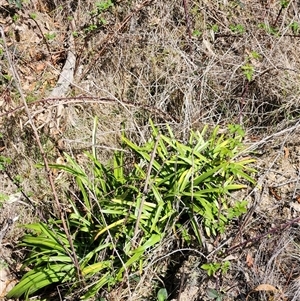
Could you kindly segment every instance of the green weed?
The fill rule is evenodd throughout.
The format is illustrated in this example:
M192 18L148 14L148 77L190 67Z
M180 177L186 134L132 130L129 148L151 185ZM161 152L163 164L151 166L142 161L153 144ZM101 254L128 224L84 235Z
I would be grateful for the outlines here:
M210 28L214 33L217 33L219 30L219 26L217 24L213 24Z
M188 142L184 143L177 139L169 126L164 133L151 122L151 137L145 144L138 145L123 135L122 140L123 151L116 152L110 164L106 165L99 162L94 147L92 154L88 154L89 166L84 169L76 161L66 154L67 165L52 164L51 167L62 170L72 175L80 191L80 197L69 198L70 213L66 216L76 254L79 262L80 278L73 262L71 249L68 238L62 229L60 220L55 218L45 223L41 222L25 226L30 231L22 240L21 246L27 248L29 252L23 266L30 269L8 294L8 298L35 295L40 289L55 284L61 284L68 294L76 288L82 288L81 299L87 300L98 295L99 290L104 287L108 289L120 283L130 272L130 276L140 276L148 264L149 252L161 243L166 233L174 228L186 230L179 232L180 240L201 246L202 240L198 225L203 224L206 234L213 235L224 231L227 224L245 211L245 203L241 202L231 208L227 202L227 198L233 190L245 188L247 182L255 183L251 175L254 171L249 165L254 160L247 158L236 159L243 147L242 141L244 133L240 126L230 126L227 134L220 134L218 126L210 134L207 126L200 132L191 132ZM212 275L218 271L226 273L227 263L202 265ZM130 166L126 166L125 150L135 154L134 163ZM162 290L158 300L167 300ZM94 138L97 124L95 119L93 134ZM186 217L179 220L179 215Z
M200 30L196 29L192 32L192 35L195 37L199 37L203 34L202 33Z
M218 272L220 271L223 275L227 273L230 267L230 262L228 261L226 261L222 263L214 263L216 262L204 264L200 267L207 272L208 276L213 276Z
M280 35L279 32L278 28L271 26L265 23L260 23L257 25L259 26L257 27L262 29L269 34L276 36L279 36Z
M37 13L33 12L29 14L29 17L34 20L37 18Z
M282 8L284 9L288 7L290 1L288 0L281 0L280 3Z
M114 6L113 2L110 0L103 0L105 1L100 1L95 3L95 9L94 9L91 11L89 13L92 19L90 24L84 29L85 31L85 33L90 33L94 31L100 27L107 24L107 20L103 17L103 13L104 13Z
M0 171L4 171L11 162L12 161L9 157L1 156L0 157ZM1 137L2 137L2 133L0 136Z
M289 26L293 32L293 33L297 35L298 33L299 35L300 26L298 22L294 21L289 25Z
M54 40L56 37L56 33L45 33L44 35L47 40L50 41Z
M244 31L246 31L244 26L241 24L233 25L233 24L229 26L230 30L235 33L242 34L246 32Z
M252 81L254 72L255 70L253 65L249 63L247 63L241 67L242 71L246 78L249 82Z
M157 294L157 301L167 301L168 297L168 294L166 289L165 288L161 288L161 290L160 288Z
M258 60L261 58L260 54L255 51L252 51L246 59L246 62L241 68L246 78L249 82L252 81L255 70L255 69L252 63L250 62L253 60Z

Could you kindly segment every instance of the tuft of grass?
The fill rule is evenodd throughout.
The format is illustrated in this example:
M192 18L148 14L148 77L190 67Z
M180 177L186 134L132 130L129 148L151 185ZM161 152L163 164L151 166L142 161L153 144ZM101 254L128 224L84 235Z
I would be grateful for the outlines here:
M43 221L25 226L30 232L24 236L21 243L29 252L23 266L30 269L8 294L7 298L36 295L42 288L58 283L66 294L80 288L81 299L86 300L99 296L99 291L103 288L109 289L123 283L126 278L128 287L133 276L142 275L144 269L148 264L149 253L164 240L166 232L183 228L187 231L179 231L180 239L184 241L188 237L187 243L200 247L202 243L201 224L208 236L224 232L230 221L245 212L246 203L238 202L232 206L226 201L232 191L248 187L247 183L255 183L251 175L256 171L249 166L254 160L247 158L237 158L242 149L243 130L238 126L230 125L227 133L220 134L218 126L210 134L207 126L200 132L191 132L186 142L179 141L169 126L164 132L151 123L151 138L142 145L138 145L123 135L122 140L123 148L135 154L135 162L127 168L124 151L116 151L110 164L104 165L97 158L96 152L87 155L90 163L86 171L76 161L66 154L67 164L52 164L53 168L62 170L72 175L80 191L80 195L69 199L70 212L66 216L79 266L74 263L68 237L61 227L61 221L57 218L50 219L47 223ZM224 271L223 265L215 268Z

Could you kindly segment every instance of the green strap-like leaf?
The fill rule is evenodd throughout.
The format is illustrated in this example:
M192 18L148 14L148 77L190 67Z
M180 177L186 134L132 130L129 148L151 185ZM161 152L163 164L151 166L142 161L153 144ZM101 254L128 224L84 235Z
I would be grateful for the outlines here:
M100 271L106 268L111 266L112 265L111 261L101 261L87 266L82 270L82 274L83 276L87 276L89 273L91 277L92 276L96 274Z
M223 164L217 166L211 169L206 172L205 172L199 176L194 179L194 186L196 186L203 182L208 178L217 172L221 170L222 170L223 167L226 166L227 163L223 163Z
M114 278L111 276L109 272L108 272L100 278L94 285L87 289L89 290L79 299L84 300L89 300L96 295L99 290L105 285L108 283L113 282L114 282Z
M65 264L63 265L55 264L47 268L41 268L33 270L25 274L17 285L7 294L7 298L18 298L25 294L31 295L36 292L40 289L47 286L55 283L60 282L68 281L72 276L74 272L74 264Z

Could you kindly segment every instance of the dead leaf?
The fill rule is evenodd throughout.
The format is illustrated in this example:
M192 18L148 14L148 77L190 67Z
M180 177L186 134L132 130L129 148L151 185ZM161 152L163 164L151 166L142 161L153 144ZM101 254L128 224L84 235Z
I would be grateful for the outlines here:
M274 292L278 290L273 286L268 284L260 284L262 285L258 285L254 290L255 291L274 291Z
M41 71L45 69L45 64L43 63L38 63L35 68L37 72L38 71Z
M300 203L298 202L291 202L289 203L291 208L293 208L296 212L300 212Z
M288 159L289 155L289 149L286 147L284 147L284 159Z
M262 284L260 285L259 285L254 289L247 295L246 300L248 300L251 294L251 293L261 291L265 291L272 292L274 293L278 291L274 286L267 284Z
M208 39L205 39L203 36L203 44L208 51L209 54L213 56L215 56L215 54L213 50L212 51L212 46Z
M229 255L222 260L223 262L228 261L237 260L238 258L238 257L233 255Z
M251 253L248 253L246 257L246 263L249 268L253 267L254 261L252 256Z
M157 17L154 17L150 19L150 26L155 26L161 23L161 19Z

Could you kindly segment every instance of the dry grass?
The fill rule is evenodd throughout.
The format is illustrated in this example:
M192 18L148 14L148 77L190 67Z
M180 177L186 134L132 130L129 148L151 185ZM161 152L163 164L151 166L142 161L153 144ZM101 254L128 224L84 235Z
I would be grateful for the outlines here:
M260 184L265 189L263 200L252 192L253 202L252 212L258 215L256 219L249 215L250 222L243 229L246 238L275 223L294 216L285 215L280 219L265 211L275 207L279 215L285 205L283 198L279 204L272 203L265 180L273 186L296 177L294 185L284 186L284 197L294 199L297 195L299 174L290 172L293 167L299 168L296 158L300 150L292 148L299 142L299 137L287 132L280 136L276 136L279 131L293 126L300 114L299 61L299 33L295 23L300 25L298 1L289 1L287 8L281 9L281 1L186 1L186 10L182 2L173 0L161 1L116 1L111 9L101 14L102 21L91 13L96 9L94 1L79 1L79 7L70 7L72 2L39 0L23 4L22 12L11 4L0 2L0 11L5 18L4 30L8 41L9 52L19 73L21 86L27 98L30 111L39 130L40 138L50 162L58 160L64 151L81 160L83 151L92 149L93 116L100 118L97 133L97 150L103 161L108 161L113 150L119 148L119 137L123 126L130 137L140 141L147 139L149 117L161 124L170 123L176 130L176 134L184 139L191 128L201 128L203 124L222 125L238 123L245 127L248 133L247 141L254 144L255 151L271 152L274 156L259 167L261 172ZM34 166L42 160L29 126L5 57L6 50L1 46L3 59L0 64L0 111L1 155L10 158L12 162L8 169L13 178L21 178L20 187L37 204L53 211L52 198L48 182L43 171ZM281 293L277 300L297 300L299 294L299 272L296 268L290 276L286 267L299 259L296 233L283 234L280 242L265 240L254 250L257 271L244 272L245 257L238 258L228 279L232 286L239 286L226 294L235 299L239 294L244 297L259 284L266 283L276 286ZM75 39L77 62L75 80L66 98L42 101L54 86L65 59L70 28L68 16L74 18L76 29ZM136 288L120 288L111 294L110 300L142 300L145 295L153 293L153 281L162 287L165 273L153 265ZM10 195L17 191L16 187L4 173L1 177L0 194ZM49 125L54 111L63 104L64 110L55 131ZM69 180L61 177L57 184L60 195L64 199L63 189L70 189ZM289 167L281 160L285 155L284 148L289 144L288 149L293 153ZM242 68L247 64L253 68L252 80L247 80ZM286 175L281 178L273 175L276 164L281 164L280 173ZM164 251L168 254L174 247L174 242L167 241ZM45 34L56 34L54 39L42 39L41 31ZM220 277L209 284L220 288ZM207 298L203 287L200 300ZM277 138L263 139L273 133ZM259 300L269 300L262 293ZM28 16L36 13L35 20L31 20ZM202 275L198 275L204 281L210 282ZM91 27L98 22L96 29ZM175 269L171 274L176 275Z

